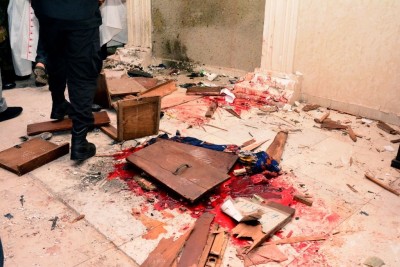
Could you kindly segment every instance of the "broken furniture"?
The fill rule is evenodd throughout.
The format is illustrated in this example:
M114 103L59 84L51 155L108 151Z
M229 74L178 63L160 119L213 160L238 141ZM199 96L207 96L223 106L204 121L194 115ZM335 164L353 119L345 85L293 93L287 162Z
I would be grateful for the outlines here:
M237 155L221 152L168 140L159 139L157 142L139 151L134 153L127 158L127 161L133 164L147 173L155 179L174 191L191 202L195 201L203 195L223 182L230 178L227 174L238 158Z
M0 166L3 168L15 173L20 176L56 159L60 157L69 153L69 142L61 145L57 145L48 141L44 140L40 138L35 138L20 144L13 147L0 152Z
M68 118L67 119L61 120L56 120L38 123L31 124L27 125L27 135L31 136L45 132L55 132L60 131L71 130L72 128L72 120ZM106 125L110 123L110 119L108 116L107 112L104 111L100 112L93 113L94 119L94 126L99 126Z
M157 96L152 97L135 98L124 100L117 101L117 129L111 125L100 127L100 129L113 139L118 141L129 140L143 137L158 134L161 108L161 99Z
M186 94L189 95L194 95L213 96L221 96L221 90L225 87L219 86L212 87L208 86L195 86L187 88Z

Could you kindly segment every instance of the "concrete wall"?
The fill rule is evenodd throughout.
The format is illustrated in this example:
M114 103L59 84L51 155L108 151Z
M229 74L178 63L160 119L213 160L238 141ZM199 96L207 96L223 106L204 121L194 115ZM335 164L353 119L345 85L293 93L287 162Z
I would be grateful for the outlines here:
M294 70L302 72L304 76L302 91L304 98L312 102L318 102L327 106L332 106L350 112L377 119L382 119L399 125L400 106L400 1L396 0L325 0L321 1L309 0L300 0L296 45L294 63Z
M152 14L153 30L152 39L154 57L197 62L204 64L252 71L260 65L264 15L265 0L167 0L152 0Z

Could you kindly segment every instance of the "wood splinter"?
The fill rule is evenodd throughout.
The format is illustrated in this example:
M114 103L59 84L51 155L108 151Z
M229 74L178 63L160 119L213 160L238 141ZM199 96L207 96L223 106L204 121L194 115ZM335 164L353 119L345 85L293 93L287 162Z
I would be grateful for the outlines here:
M371 181L385 189L390 192L398 196L400 195L400 193L397 191L391 188L387 185L382 183L382 182L378 180L374 177L373 176L373 175L369 173L365 173L365 177Z
M297 194L293 197L294 200L304 204L308 206L312 206L313 202L313 200L304 196Z

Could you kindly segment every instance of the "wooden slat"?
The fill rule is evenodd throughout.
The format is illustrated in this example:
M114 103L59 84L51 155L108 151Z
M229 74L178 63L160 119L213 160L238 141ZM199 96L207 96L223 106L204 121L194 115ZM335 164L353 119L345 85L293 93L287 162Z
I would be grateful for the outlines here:
M398 131L392 128L392 127L381 121L379 121L377 125L377 127L390 134L394 135L398 134Z
M205 115L205 117L210 118L212 117L218 106L219 105L215 102L212 102L209 107Z
M161 108L161 102L160 97L143 97L132 99L118 101L117 128L117 135L119 141L134 139L158 134Z
M147 89L149 89L155 87L158 83L159 82L158 80L154 78L138 77L132 77L131 79L135 80L137 82Z
M72 128L72 120L68 118L60 121L49 121L31 124L30 123L27 127L27 133L29 136L39 134L45 132L53 132L71 130ZM94 126L101 126L106 125L110 123L110 119L106 111L102 111L102 112L93 113L94 117Z
M57 145L45 140L39 138L35 138L21 144L5 150L0 153L0 166L6 169L19 175L22 175L31 171L35 169L60 157L69 153L69 144L67 143L61 145Z
M111 138L115 140L118 140L117 129L113 126L110 124L109 125L101 126L100 129L102 131Z
M209 229L210 229L210 225L214 219L214 215L210 213L203 213L196 222L192 233L188 239L182 251L182 254L178 262L178 267L198 266L199 261L207 241Z
M145 97L149 97L158 96L162 97L168 95L177 90L176 86L176 82L172 80L169 80L165 82L155 86L139 94L140 96Z
M305 105L302 109L302 110L307 112L308 111L314 110L319 108L320 106L321 105L313 104L309 104Z
M280 163L288 135L288 132L283 131L279 131L281 132L278 132L273 141L267 149L266 151L268 155L278 162L279 163Z
M205 266L206 263L209 255L210 250L214 242L216 235L218 234L217 231L219 227L219 225L217 224L213 224L209 232L208 237L201 256L198 263L198 266Z
M207 164L200 160L201 157L194 157L189 150L193 149L199 151L195 146L186 145L186 150L179 146L174 145L174 142L170 142L163 140L159 141L129 156L127 160L146 172L157 180L187 199L193 202L210 190L230 178L224 170L218 169L209 164ZM181 167L185 165L191 167Z
M321 128L332 129L330 130L335 129L347 129L347 126L336 122L329 119L325 119L321 125Z
M349 137L353 140L351 141L355 142L357 141L357 137L355 133L351 127L349 126L347 127L347 131L349 135Z
M204 86L206 87L198 86L194 86L189 88L188 88L186 92L187 95L194 95L213 96L220 96L221 94L221 90L225 87L219 87L221 86L216 87L212 87Z
M132 78L122 76L124 77L112 79L107 79L107 88L110 95L111 96L119 96L131 94L138 94L142 92L146 91L146 88Z

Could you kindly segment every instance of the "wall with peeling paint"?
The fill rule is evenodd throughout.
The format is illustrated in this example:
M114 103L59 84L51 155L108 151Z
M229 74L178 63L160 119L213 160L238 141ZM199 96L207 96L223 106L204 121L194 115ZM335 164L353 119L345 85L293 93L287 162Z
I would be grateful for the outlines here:
M153 56L161 58L197 62L204 64L252 71L260 65L265 0L242 0L238 1L226 0L167 0L152 0L152 13L153 31L152 35L153 49Z
M302 91L305 98L312 102L318 102L327 106L334 106L348 112L374 118L385 117L382 115L392 116L391 122L398 124L400 113L400 1L392 0L326 0L322 1L306 0L301 0L299 8L297 34L294 64L294 70L302 72L304 76ZM381 115L377 114L376 110L381 111Z

